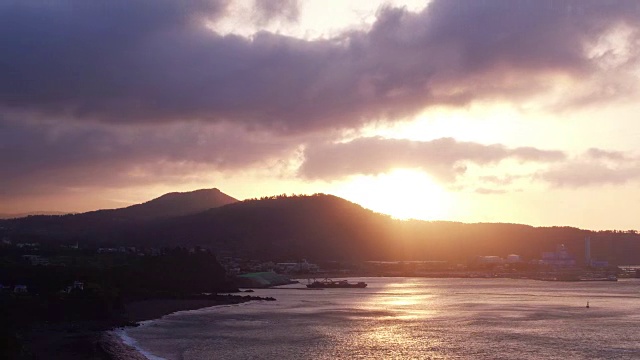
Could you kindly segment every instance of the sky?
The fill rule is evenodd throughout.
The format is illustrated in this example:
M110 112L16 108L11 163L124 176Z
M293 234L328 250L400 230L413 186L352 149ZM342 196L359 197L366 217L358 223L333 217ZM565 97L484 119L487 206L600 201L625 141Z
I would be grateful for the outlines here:
M128 206L171 192L214 187L238 199L284 194L330 193L400 219L519 223L537 226L573 226L588 229L639 229L640 209L640 3L633 0L434 0L430 1L246 0L112 0L104 3L81 0L0 0L0 213L43 211L77 212Z

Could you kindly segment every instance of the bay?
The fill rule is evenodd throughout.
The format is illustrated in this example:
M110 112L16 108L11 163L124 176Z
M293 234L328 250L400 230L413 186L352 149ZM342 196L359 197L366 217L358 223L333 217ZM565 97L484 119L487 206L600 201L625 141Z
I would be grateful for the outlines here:
M473 359L640 359L640 279L622 279L617 282L547 282L523 279L438 279L416 278L350 278L351 281L366 281L369 285L364 289L340 289L306 290L302 283L283 288L257 290L252 295L276 297L276 302L254 302L175 313L126 330L123 335L149 357L158 359Z

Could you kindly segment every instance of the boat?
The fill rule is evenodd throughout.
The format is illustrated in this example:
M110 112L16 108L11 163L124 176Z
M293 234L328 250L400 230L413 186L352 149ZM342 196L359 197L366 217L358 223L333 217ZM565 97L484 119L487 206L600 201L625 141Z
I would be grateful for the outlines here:
M610 276L602 277L584 277L579 279L579 281L618 281L617 276L613 275L608 275Z
M315 280L306 285L308 289L309 288L365 288L368 284L364 282L351 283L346 280L332 280L327 278L320 281Z

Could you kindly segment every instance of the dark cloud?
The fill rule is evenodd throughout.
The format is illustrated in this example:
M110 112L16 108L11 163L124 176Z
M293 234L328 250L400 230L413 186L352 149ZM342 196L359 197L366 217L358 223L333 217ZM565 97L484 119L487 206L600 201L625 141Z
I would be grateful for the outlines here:
M429 141L416 141L392 139L374 137L357 139L346 143L329 143L308 145L304 153L304 161L299 170L301 176L313 179L333 179L356 174L363 174L372 175L386 172L394 168L416 168L421 169L442 181L449 181L465 171L464 163L486 164L499 162L506 159L515 159L525 162L533 161L538 162L553 162L563 160L565 156L561 151L548 151L525 147L519 148L508 148L500 144L486 145L470 142L460 142L450 138L445 138Z
M549 90L549 75L562 74L564 79L587 80L594 73L607 80L607 88L596 87L578 100L580 105L591 102L590 94L615 96L633 91L637 78L625 75L638 64L637 45L626 58L605 69L601 65L610 55L590 56L584 48L598 41L612 26L625 25L632 29L632 41L638 41L639 8L636 1L491 1L435 0L420 13L389 7L380 9L370 29L346 32L332 39L305 40L261 31L249 37L216 33L216 22L228 15L232 0L194 0L26 1L0 0L0 204L5 198L37 193L44 194L78 186L129 186L133 184L178 183L204 172L235 170L258 165L270 159L285 159L322 130L354 128L373 120L399 118L417 113L429 105L461 105L480 99L504 98L516 101ZM563 153L527 147L513 148L443 139L426 142L369 138L342 144L311 142L306 149L300 176L327 179L354 174L377 174L394 167L419 168L446 182L465 172L465 164L491 164L510 158L525 162L552 162L564 159ZM563 186L622 181L637 178L635 164L617 164L626 155L592 148L584 164L555 166L540 177L553 184ZM295 1L254 1L255 22L263 25L272 21L295 21L300 11ZM570 172L586 168L584 178Z
M249 133L236 127L218 125L192 124L188 126L177 124L120 128L96 124L84 124L62 125L55 123L42 123L0 121L0 203L4 197L41 193L76 187L113 187L163 183L168 184L180 184L207 173L230 171L262 164L266 161L287 157L295 150L297 143L255 132Z
M0 1L0 107L51 116L119 123L194 120L216 122L235 122L246 126L291 132L319 129L354 127L374 119L411 115L431 104L463 104L477 99L502 97L516 100L547 89L548 81L539 80L542 75L559 73L580 79L599 69L595 63L600 59L587 56L585 46L599 39L612 25L624 23L637 30L639 22L637 2L631 1L555 1L549 2L498 0L489 1L435 0L420 14L389 7L380 10L371 30L347 32L338 38L309 41L263 32L247 38L232 35L222 36L204 26L204 19L213 22L226 14L227 1L171 1L167 0L94 2L81 0L53 1L6 1ZM295 18L297 9L293 1L260 1L256 11L266 18L280 16Z

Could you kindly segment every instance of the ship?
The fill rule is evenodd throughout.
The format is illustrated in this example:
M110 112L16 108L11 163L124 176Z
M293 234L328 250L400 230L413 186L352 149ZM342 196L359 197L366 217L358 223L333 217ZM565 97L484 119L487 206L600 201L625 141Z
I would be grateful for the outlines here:
M581 278L578 280L583 281L618 281L617 276L613 275L609 275L605 277L587 277Z
M320 281L315 280L306 285L308 289L309 288L364 288L368 285L364 282L351 283L346 280L332 280L327 278Z

